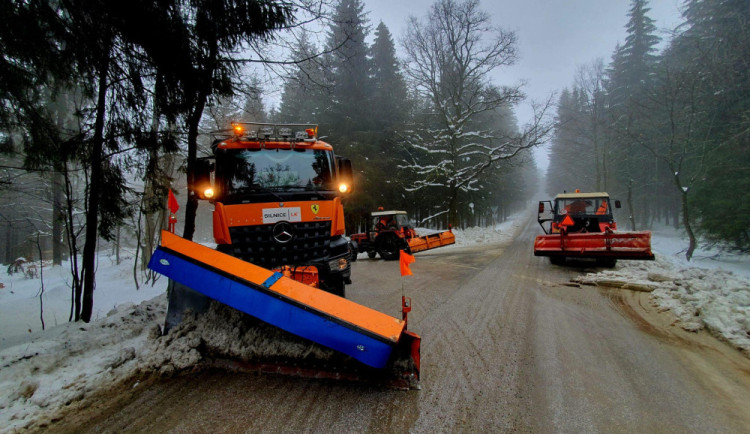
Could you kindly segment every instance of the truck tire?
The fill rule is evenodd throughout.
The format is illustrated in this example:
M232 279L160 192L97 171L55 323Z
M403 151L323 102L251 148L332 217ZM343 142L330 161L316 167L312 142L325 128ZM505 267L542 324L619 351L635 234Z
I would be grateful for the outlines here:
M381 258L385 260L395 260L399 258L399 251L401 250L400 239L396 235L392 234L382 234L378 239L376 244L378 248L378 252Z
M368 249L367 254L370 259L374 259L376 257L377 253L375 250L369 250Z
M326 281L321 282L320 289L324 290L340 297L345 298L345 283L342 279L333 278Z
M560 266L565 265L565 257L559 256L550 256L549 259L551 264L554 265L558 265Z

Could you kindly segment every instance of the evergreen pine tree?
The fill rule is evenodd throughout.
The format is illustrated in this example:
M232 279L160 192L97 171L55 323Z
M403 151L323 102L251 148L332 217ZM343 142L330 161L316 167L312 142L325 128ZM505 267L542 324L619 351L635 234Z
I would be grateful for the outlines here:
M334 139L342 139L341 143L351 143L353 133L372 129L372 118L370 110L372 99L372 89L370 77L370 65L366 40L369 30L362 0L340 0L335 8L332 25L328 35L327 50L333 53L328 57L330 72L329 83L331 96L326 113L325 121Z
M655 34L654 21L648 15L649 10L647 0L632 0L626 26L627 36L624 44L616 48L608 75L607 90L609 98L609 116L611 120L611 133L612 165L616 181L610 192L615 195L624 196L630 220L630 229L637 229L636 216L644 217L653 192L646 187L655 184L653 158L638 145L645 137L645 125L640 105L654 79L654 69L657 62L656 49L659 39Z
M405 81L399 68L399 63L396 57L396 49L389 30L381 20L375 32L375 39L371 48L373 92L371 111L376 131L392 130L394 125L403 124L409 111L409 101Z
M292 56L296 63L293 73L285 79L282 94L279 110L275 118L278 122L289 123L313 123L318 124L322 122L323 107L328 101L326 84L320 58L317 54L317 48L310 40L307 32L302 32L293 51Z
M700 76L698 96L695 102L701 109L699 118L695 125L698 136L702 138L700 146L713 151L702 161L706 173L695 186L691 203L696 212L699 233L709 241L719 242L740 252L750 252L750 152L750 22L750 8L745 0L701 1L691 0L686 2L684 10L685 24L673 44L670 53L678 59L685 69Z

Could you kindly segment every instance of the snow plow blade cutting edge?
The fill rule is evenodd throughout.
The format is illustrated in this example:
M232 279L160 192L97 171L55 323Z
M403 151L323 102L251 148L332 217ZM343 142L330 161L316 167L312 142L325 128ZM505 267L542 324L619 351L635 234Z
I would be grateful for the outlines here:
M455 235L450 231L445 231L439 233L415 237L408 240L409 252L414 253L440 247L456 243L455 242Z
M609 231L602 233L563 233L540 235L536 237L534 247L534 256L550 256L580 258L600 258L646 260L654 260L654 255L651 250L651 231L629 232L619 232Z
M408 352L414 372L408 373L418 380L420 359L419 354L421 337L406 330L406 322L329 293L285 277L280 273L268 270L184 239L165 231L162 235L162 244L154 253L149 264L149 268L211 298L286 331L350 356L368 366L379 369L384 368L394 354L394 349Z

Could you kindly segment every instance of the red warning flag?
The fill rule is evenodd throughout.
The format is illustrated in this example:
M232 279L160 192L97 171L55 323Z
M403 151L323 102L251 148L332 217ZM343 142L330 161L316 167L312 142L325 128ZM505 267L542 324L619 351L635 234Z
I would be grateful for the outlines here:
M570 216L571 215L566 215L566 216L560 224L560 225L565 226L572 226L575 224L573 220Z
M402 276L407 276L413 274L409 268L409 264L415 262L415 258L411 255L402 250L400 252L400 271Z
M171 213L175 214L179 208L179 205L171 189L169 189L168 198L168 207Z

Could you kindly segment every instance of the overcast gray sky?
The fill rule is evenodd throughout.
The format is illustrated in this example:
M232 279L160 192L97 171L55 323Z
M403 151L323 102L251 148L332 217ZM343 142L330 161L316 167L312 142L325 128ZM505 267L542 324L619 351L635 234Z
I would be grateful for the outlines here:
M490 14L495 25L516 32L520 57L517 64L497 72L496 85L511 84L523 80L527 83L524 89L529 98L542 102L553 92L558 93L562 88L571 86L577 68L601 57L607 65L617 43L624 41L626 34L627 12L630 7L630 0L482 0L480 4L483 10ZM405 30L408 16L425 17L434 0L365 0L365 6L373 31L381 19L392 33L397 46ZM679 9L682 4L682 0L651 0L649 4L651 11L649 15L655 21L661 36L666 39L666 33L681 22ZM515 109L520 125L530 121L532 113L528 100ZM543 167L546 161L538 161Z

